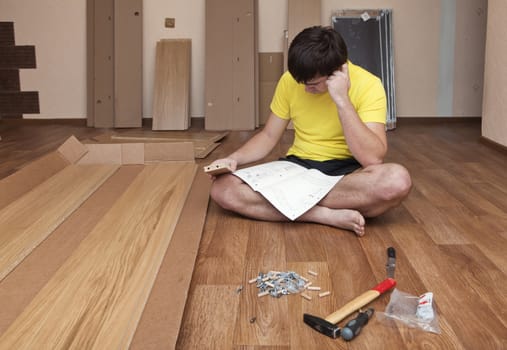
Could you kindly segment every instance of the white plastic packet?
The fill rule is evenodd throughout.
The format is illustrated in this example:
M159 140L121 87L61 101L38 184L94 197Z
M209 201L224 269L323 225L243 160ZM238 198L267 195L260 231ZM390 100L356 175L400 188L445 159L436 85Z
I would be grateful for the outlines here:
M385 312L376 312L377 318L381 321L388 319L395 320L412 328L418 328L425 331L439 334L441 333L438 321L438 317L433 300L433 293L429 292L425 293L420 296L414 296L400 291L395 288L391 294L390 301L385 310Z

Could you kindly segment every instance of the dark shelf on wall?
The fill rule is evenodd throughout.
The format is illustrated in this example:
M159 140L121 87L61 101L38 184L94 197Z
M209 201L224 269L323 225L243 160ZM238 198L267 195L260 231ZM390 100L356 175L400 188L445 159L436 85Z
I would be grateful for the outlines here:
M36 63L35 46L31 45L16 46L15 42L14 27L14 22L0 22L0 118L22 118L23 114L36 114L40 112L39 107L39 95L37 91L21 91L20 76L19 69L31 69L36 68Z

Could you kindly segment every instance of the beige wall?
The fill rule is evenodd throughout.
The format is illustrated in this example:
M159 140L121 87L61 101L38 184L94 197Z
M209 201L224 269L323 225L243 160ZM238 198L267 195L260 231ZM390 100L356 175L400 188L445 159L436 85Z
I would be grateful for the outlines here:
M504 0L489 0L486 51L485 78L482 126L482 135L486 138L507 147L507 49L506 41L507 35L507 24L504 19L507 17L507 2Z
M396 95L398 116L480 116L482 111L484 44L487 0L403 0L322 0L322 24L330 24L330 15L338 8L393 8L393 13ZM35 45L38 67L34 70L24 70L21 74L22 89L40 91L41 115L26 115L26 117L49 118L84 118L86 114L86 36L85 0L0 0L0 20L15 21L16 39L18 44ZM143 71L143 115L151 118L155 46L160 38L192 38L191 116L204 117L204 0L145 0L143 7L144 66ZM283 52L283 31L287 26L287 0L259 0L259 52ZM164 29L164 17L176 17L176 29ZM451 27L452 38L441 45L440 39L444 31L448 35ZM441 10L450 4L456 8L452 13Z

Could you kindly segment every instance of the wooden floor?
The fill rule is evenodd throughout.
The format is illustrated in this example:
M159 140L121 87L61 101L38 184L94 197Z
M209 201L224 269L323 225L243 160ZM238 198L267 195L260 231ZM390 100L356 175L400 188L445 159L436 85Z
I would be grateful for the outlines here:
M210 204L178 342L178 349L445 349L506 349L507 343L507 155L480 143L480 122L474 118L468 121L440 123L400 121L396 130L387 133L390 147L388 161L401 163L411 171L414 186L407 200L399 207L378 218L367 221L367 235L359 239L349 232L315 224L293 223L272 223L249 220L223 210L214 203ZM306 312L324 317L385 278L386 247L395 246L398 254L396 277L398 290L413 295L433 291L442 334L433 334L383 321L374 316L358 338L349 343L340 339L332 340L311 329L302 322L302 314ZM31 160L57 147L72 133L81 139L100 134L103 130L89 129L78 125L0 121L0 178L7 176ZM318 276L310 278L314 284L332 292L330 296L319 299L315 291L311 302L293 294L276 299L269 296L258 299L256 287L247 283L249 279L269 270L292 270L306 276L309 269L319 272ZM208 158L198 161L204 165L231 152L251 136L252 132L232 132ZM292 133L288 130L281 143L267 158L274 159L283 154L292 140ZM390 298L388 293L370 304L379 315L383 312Z

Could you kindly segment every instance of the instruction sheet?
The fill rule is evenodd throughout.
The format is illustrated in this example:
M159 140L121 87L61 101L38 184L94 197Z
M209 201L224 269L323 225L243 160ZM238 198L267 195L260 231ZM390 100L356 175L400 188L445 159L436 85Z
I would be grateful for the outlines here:
M254 190L260 193L277 209L290 220L295 220L314 206L338 183L343 176L329 176L315 169L308 169L297 164L287 161L274 161L238 170L232 174L240 178Z

